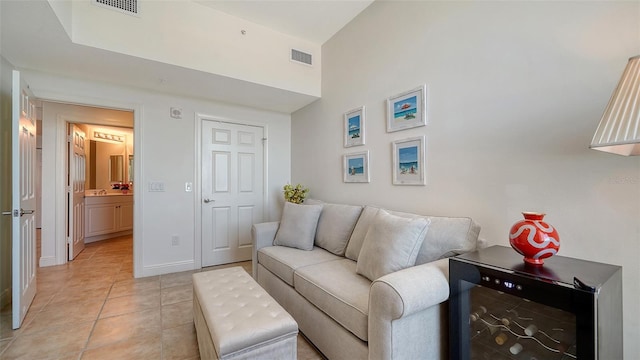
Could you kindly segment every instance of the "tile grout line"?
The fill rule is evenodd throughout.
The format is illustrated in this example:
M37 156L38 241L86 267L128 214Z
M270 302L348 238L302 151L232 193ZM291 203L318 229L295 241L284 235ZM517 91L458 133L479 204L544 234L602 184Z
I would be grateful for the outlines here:
M115 275L111 282L111 284L100 309L97 314L96 318L94 322L87 338L84 345L80 351L78 359L79 360L83 357L84 353L87 349L90 340L93 334L99 320L100 320L100 316L104 308L115 283L116 275ZM99 251L99 248L88 258L90 259L94 257ZM119 273L122 267L122 263L118 271Z
M160 303L160 355L160 359L164 359L165 353L163 335L164 330L163 327L163 317L162 312L163 314L162 307L163 307L162 302L162 275L160 275L158 280L159 282L160 291L160 295L158 300Z
M0 358L2 358L2 356L8 349L12 344L15 341L16 337L13 337L8 339L9 341L5 347L1 352L0 350Z
M130 256L132 250L117 243L113 246L97 246L80 261L65 267L43 271L41 279L46 294L36 311L30 314L31 319L24 324L24 329L36 319L38 328L55 332L54 328L64 325L46 321L42 322L35 315L46 310L54 310L60 307L50 308L64 298L74 299L88 297L95 300L93 307L97 312L96 318L83 320L87 338L75 342L77 351L64 350L70 358L80 360L94 354L94 349L106 354L127 340L123 339L89 348L91 341L99 341L102 327L97 326L103 313L110 312L112 307L105 304L111 299L111 295L126 289L128 285L134 285L138 283L132 275L132 262ZM192 350L187 353L181 351L182 347L192 343L175 343L176 339L187 339L189 330L193 327L193 320L188 324L183 316L176 317L176 313L180 307L186 312L186 305L194 300L187 300L184 291L192 284L191 279L194 273L217 269L218 265L205 268L186 271L184 275L179 273L162 274L157 277L159 297L155 300L158 312L159 326L157 340L147 343L153 346L155 354L159 355L158 360L179 356L183 359L196 360L200 351L195 350L195 356L191 356ZM16 355L16 350L24 348L24 340L19 339L36 333L22 333L11 337L0 353L0 359ZM171 292L175 288L171 303L163 304L163 290ZM101 288L102 297L98 297L85 291ZM133 296L145 290L127 291L125 295ZM69 297L63 295L71 290L75 293ZM146 304L153 304L144 302L144 311L151 310ZM74 309L62 307L62 311L72 311ZM34 347L27 351L40 351ZM170 331L180 327L184 328L178 331ZM127 313L112 316L132 315ZM117 287L120 282L124 288ZM55 274L59 271L59 277ZM193 345L198 346L196 341ZM77 324L73 323L64 326ZM170 327L165 329L165 325ZM164 324L165 319L168 323Z
M27 326L34 320L38 313L42 312L45 307L50 303L55 295L57 295L57 291L56 294L52 295L45 305L44 305L39 309L34 312L33 318L29 321L22 324L20 328L16 330L12 329L12 331L16 331L18 333L12 334L11 338L3 339L1 340L9 340L4 349L0 353L1 357L13 344L20 336L28 336L23 334L25 331ZM27 310L27 315L29 314L29 310ZM26 314L25 317L26 319Z

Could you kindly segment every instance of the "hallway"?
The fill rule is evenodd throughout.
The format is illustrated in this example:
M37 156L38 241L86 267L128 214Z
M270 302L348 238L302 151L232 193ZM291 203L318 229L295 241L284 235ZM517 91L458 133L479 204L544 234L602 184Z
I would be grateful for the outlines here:
M15 331L11 330L11 309L1 309L0 314L2 318L0 330L0 359L164 359L200 359L192 316L192 271L135 279L132 275L132 236L126 236L87 244L85 250L73 261L65 265L37 269L37 295L27 314L22 327ZM321 359L320 355L299 335L298 340L298 359ZM221 267L240 265L251 273L251 261ZM220 267L211 267L202 270L207 271Z

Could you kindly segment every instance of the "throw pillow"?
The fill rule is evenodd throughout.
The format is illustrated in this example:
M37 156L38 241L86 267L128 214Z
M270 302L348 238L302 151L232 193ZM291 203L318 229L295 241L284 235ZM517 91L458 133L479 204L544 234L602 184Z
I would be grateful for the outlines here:
M316 234L315 245L339 256L344 256L346 247L350 237L362 210L361 206L334 204L324 204L319 220Z
M392 215L381 208L376 215L366 235L357 261L356 272L372 281L382 276L414 265L420 248L428 230L430 221L422 217L414 218L406 218Z
M302 205L285 202L280 224L274 240L274 245L278 245L297 248L303 250L312 250L314 245L314 241L318 220L322 210L322 205Z

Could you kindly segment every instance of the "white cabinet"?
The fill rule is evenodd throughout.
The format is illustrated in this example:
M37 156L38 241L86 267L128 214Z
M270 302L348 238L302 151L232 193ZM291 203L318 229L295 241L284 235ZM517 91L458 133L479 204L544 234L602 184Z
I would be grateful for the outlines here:
M133 228L133 196L129 195L109 195L105 196L89 196L85 197L85 242L89 242L106 239L113 236L124 235L131 232Z
M118 231L129 230L133 230L133 201L123 202L118 209L119 210L117 215L119 224ZM132 196L128 197L132 200Z

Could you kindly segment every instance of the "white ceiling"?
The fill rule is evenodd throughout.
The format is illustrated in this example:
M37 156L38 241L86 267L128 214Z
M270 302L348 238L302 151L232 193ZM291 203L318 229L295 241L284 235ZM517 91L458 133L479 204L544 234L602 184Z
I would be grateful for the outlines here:
M17 68L40 71L94 81L106 82L176 95L208 99L286 113L291 113L316 100L315 97L226 77L80 45L72 43L46 0L0 0L1 11L0 28L0 53ZM331 1L327 0L261 1L228 1L198 0L203 4L287 34L318 43L326 41L370 4L372 0Z
M322 44L328 40L356 16L373 2L373 0L289 0L285 1L277 0L194 0L201 4L240 18L265 26L277 31L297 37L305 39L317 44Z

